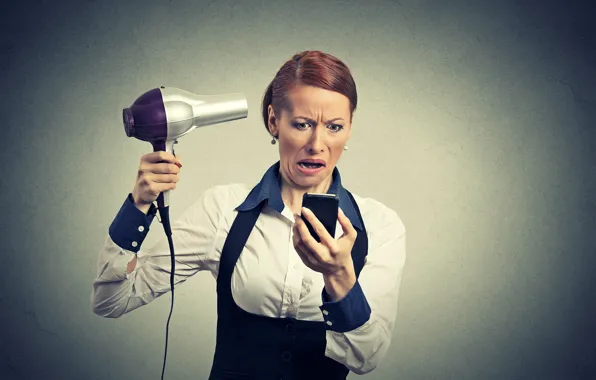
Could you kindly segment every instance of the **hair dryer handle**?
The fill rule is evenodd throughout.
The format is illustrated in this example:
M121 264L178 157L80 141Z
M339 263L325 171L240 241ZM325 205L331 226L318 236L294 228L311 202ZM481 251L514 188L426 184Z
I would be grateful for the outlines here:
M154 152L161 151L165 151L174 155L175 157L174 146L177 142L177 140L162 140L158 141L152 141ZM157 201L158 208L162 209L169 206L169 196L170 190L166 190L159 194ZM162 163L166 163L166 161L162 161Z

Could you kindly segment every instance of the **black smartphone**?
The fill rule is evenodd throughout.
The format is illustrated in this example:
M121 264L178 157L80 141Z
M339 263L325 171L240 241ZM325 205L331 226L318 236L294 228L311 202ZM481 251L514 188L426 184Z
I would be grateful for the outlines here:
M305 193L302 202L302 206L311 210L317 218L323 225L330 235L331 237L335 238L336 225L338 217L339 199L337 195L331 194ZM321 241L319 237L314 230L312 226L304 216L301 216L305 223L311 235L315 238L317 242Z

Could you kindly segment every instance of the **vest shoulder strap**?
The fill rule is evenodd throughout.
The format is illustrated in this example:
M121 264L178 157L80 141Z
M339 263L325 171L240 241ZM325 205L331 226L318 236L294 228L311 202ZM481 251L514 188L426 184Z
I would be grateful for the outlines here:
M223 247L220 259L217 280L217 291L230 291L230 283L232 274L237 261L259 216L264 205L264 202L247 211L239 211L236 216L233 222Z
M356 277L358 278L359 275L366 262L366 257L368 253L368 240L366 228L359 207L352 194L346 189L344 189L348 195L356 211L363 228L362 232L359 232L353 247L352 252L352 260L353 260Z

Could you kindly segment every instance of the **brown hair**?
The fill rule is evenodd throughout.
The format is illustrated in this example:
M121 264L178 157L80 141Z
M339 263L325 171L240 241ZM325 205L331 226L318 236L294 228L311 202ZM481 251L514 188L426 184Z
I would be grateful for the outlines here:
M296 54L281 67L265 92L262 103L262 114L265 127L269 134L268 121L268 106L271 104L278 118L282 109L290 111L290 105L287 96L288 92L298 85L308 85L340 93L346 96L350 103L350 122L357 105L357 92L355 83L348 67L340 60L334 56L320 51L304 51Z

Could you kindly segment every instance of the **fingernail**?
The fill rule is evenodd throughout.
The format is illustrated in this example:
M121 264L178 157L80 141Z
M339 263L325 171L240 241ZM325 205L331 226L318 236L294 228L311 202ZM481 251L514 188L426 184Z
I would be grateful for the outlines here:
M310 211L308 208L304 207L302 207L302 211L307 213L311 212Z

